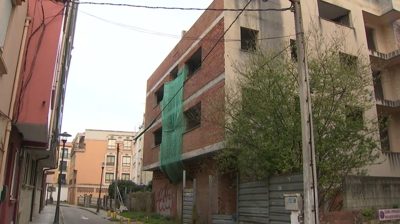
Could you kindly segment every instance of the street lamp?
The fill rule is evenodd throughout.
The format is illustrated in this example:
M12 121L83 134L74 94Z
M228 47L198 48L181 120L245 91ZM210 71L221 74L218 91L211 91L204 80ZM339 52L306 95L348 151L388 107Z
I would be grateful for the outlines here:
M100 185L99 194L97 207L97 211L95 212L99 213L100 204L101 198L101 192L103 177L103 175L105 164L103 161L101 167L102 168L101 177Z
M58 134L62 137L62 140L63 144L62 151L61 162L59 166L60 171L58 177L58 191L56 208L54 222L54 224L58 224L59 222L60 201L61 194L61 190L62 182L61 180L63 167L62 167L64 159L64 154L65 146L68 137L71 137L71 135L66 132Z

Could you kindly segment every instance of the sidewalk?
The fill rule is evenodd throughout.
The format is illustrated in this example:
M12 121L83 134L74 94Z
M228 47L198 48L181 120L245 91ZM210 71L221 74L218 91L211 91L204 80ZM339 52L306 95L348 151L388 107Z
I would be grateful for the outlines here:
M48 205L43 208L43 211L35 216L32 222L29 222L29 224L53 224L55 215L56 206L54 205ZM61 209L60 210L60 219L59 223L61 224L65 223L63 221L63 217Z

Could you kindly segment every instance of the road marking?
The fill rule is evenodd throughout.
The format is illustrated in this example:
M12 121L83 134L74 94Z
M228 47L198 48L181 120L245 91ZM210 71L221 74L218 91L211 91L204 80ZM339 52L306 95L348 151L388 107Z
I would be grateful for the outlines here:
M90 219L86 217L82 215L81 215L81 219L87 220Z

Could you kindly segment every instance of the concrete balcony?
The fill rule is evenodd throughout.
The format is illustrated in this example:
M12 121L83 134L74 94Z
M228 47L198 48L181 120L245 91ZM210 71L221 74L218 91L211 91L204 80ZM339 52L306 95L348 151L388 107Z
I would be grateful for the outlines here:
M378 112L381 111L389 112L394 113L400 112L400 100L393 101L391 100L387 100L379 98L376 98L376 104Z
M400 1L396 0L368 0L366 1L361 1L364 10L363 13L365 21L372 24L377 24L375 25L390 23L399 19L400 19Z
M369 50L370 54L370 58L372 63L377 65L380 66L390 67L396 65L400 64L400 49L396 50L395 50L387 54L381 53L373 50Z

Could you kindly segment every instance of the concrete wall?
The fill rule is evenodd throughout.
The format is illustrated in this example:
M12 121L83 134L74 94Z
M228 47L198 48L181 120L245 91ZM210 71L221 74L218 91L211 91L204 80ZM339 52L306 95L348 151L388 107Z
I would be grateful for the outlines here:
M400 197L400 178L388 177L369 177L349 176L345 178L344 187L344 192L343 203L344 209L348 210L359 209L370 209L374 207L378 209L388 208L392 208L394 204L399 205Z

